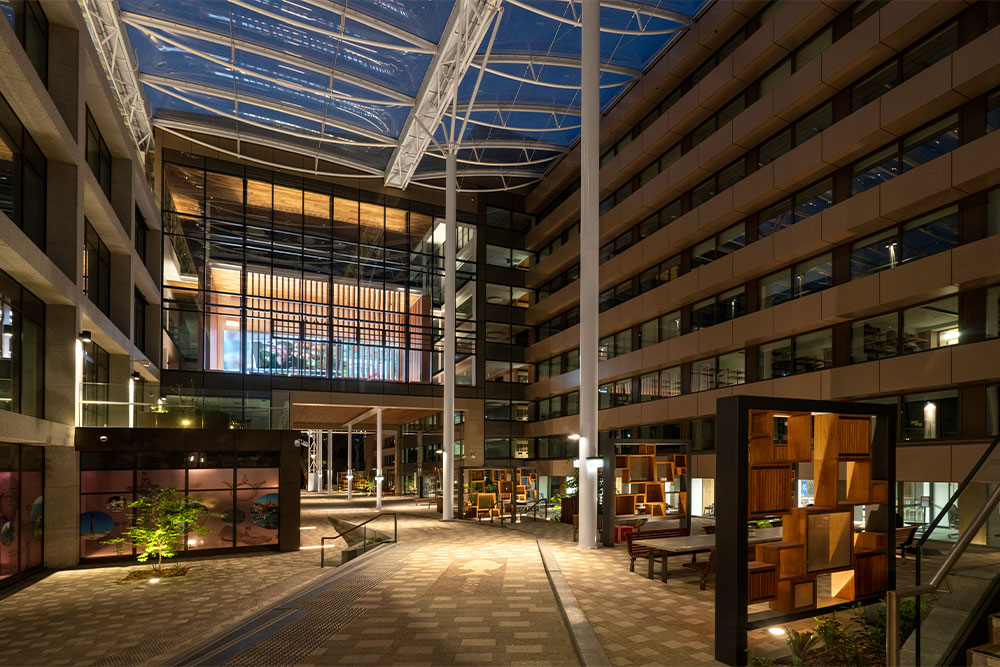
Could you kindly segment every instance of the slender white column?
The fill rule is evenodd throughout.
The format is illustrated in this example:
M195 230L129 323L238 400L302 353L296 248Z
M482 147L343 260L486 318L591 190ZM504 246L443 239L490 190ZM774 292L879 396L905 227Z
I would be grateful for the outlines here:
M581 169L580 276L580 322L579 473L579 548L584 549L596 548L597 486L597 471L588 465L587 457L596 456L598 431L598 330L598 209L599 201L598 164L599 100L600 3L596 0L584 0L583 5L581 64Z
M445 238L444 349L443 358L444 386L442 480L442 520L453 520L454 466L455 361L456 333L456 273L457 227L456 215L457 203L457 181L456 170L457 158L454 146L450 148L446 160L446 233Z
M353 446L352 445L352 433L353 425L348 423L347 430L347 499L351 501L353 494L353 480L352 457Z
M327 442L327 489L328 495L332 495L333 491L334 478L333 465L333 448L334 430L326 430Z
M383 474L382 462L383 458L383 433L382 408L376 409L376 436L377 440L376 447L376 510L382 510Z

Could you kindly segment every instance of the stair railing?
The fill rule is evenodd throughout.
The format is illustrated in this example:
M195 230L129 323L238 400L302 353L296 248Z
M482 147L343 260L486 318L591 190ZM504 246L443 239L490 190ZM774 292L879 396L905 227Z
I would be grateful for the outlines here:
M886 654L888 667L900 667L900 639L899 635L900 603L902 599L935 593L941 586L952 569L985 524L989 516L1000 503L1000 484L994 489L986 503L980 507L976 514L963 531L936 572L926 584L919 585L920 559L921 549L931 535L933 531L957 504L959 498L968 485L972 482L1000 444L1000 434L992 442L982 456L935 518L928 526L914 548L917 555L917 576L918 585L888 591L886 601ZM915 632L919 632L919 609L918 613L918 624Z

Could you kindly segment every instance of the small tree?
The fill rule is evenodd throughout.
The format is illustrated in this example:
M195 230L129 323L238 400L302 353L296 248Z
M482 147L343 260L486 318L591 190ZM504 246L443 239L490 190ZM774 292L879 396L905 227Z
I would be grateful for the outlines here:
M127 537L119 537L103 542L116 545L120 553L126 540L140 550L137 556L138 561L144 563L152 557L157 558L152 567L154 572L161 573L163 558L172 558L181 547L186 530L208 535L212 530L198 524L207 512L206 508L174 488L152 490L128 505L133 510L131 527L126 531Z

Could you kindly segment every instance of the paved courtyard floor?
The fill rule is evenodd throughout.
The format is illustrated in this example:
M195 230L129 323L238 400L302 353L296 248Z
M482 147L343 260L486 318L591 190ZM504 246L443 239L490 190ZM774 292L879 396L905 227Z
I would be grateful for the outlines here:
M450 665L454 664L577 665L580 661L543 562L538 540L545 543L611 665L713 665L714 587L700 592L696 573L672 564L671 583L647 580L643 562L630 574L625 547L579 551L567 525L531 520L514 527L464 521L443 523L434 512L408 499L386 498L384 510L398 512L399 544L384 545L345 569L318 567L320 536L335 534L330 519L355 524L373 516L374 499L302 495L302 550L292 553L272 553L184 560L194 566L189 576L154 584L121 582L131 565L81 568L53 573L30 585L0 596L0 633L5 639L0 665L134 665L138 664L319 665ZM778 642L761 631L750 639L765 654L773 651ZM392 522L380 518L384 534L391 535Z

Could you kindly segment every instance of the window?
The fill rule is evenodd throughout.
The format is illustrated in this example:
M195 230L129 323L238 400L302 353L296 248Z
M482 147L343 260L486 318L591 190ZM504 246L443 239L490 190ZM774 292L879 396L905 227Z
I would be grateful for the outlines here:
M690 390L692 393L714 389L716 385L716 360L713 356L712 358L696 361L691 364L690 377Z
M44 390L45 304L5 273L0 272L0 319L2 323L3 335L0 341L0 410L16 412L39 418L43 416Z
M110 311L110 251L89 222L85 220L85 239L83 259L83 292L104 314L109 315Z
M739 287L697 303L692 306L691 319L691 330L696 330L731 320L744 315L746 311L745 287Z
M987 198L987 210L986 233L989 236L1000 234L1000 188L989 191Z
M137 206L135 209L135 224L134 245L138 256L141 262L145 265L146 261L147 229L144 217Z
M958 48L960 41L957 20L953 20L939 29L925 36L871 73L851 86L851 111L856 110L879 97L884 93L933 64Z
M679 336L681 331L680 320L680 310L659 316L659 332L661 341L668 340Z
M109 414L109 353L95 342L84 343L82 401L82 417L84 426L107 426Z
M778 202L761 211L758 216L758 233L760 237L768 236L794 224L833 205L833 188L832 179L825 179L797 193L790 198Z
M46 158L2 96L0 96L0 208L28 237L38 248L45 249L47 166Z
M903 440L921 440L957 437L959 433L958 422L958 390L953 390L904 395L902 399L901 429Z
M644 348L659 343L659 333L658 320L654 319L641 324L639 328L639 347Z
M794 338L794 365L795 373L805 373L830 367L832 363L832 329L826 329L816 332L799 335Z
M139 290L134 289L133 342L141 352L146 353L146 320L147 302Z
M681 385L680 366L647 373L639 378L639 398L640 402L681 395Z
M1000 286L995 286L987 290L986 309L986 317L985 334L987 338L993 338L1000 337Z
M764 277L760 281L760 306L762 310L785 302L791 299L791 279L788 270L783 270Z
M42 4L37 0L23 0L15 3L15 32L27 56L43 83L47 86L49 35L48 22L42 8Z
M742 350L719 356L717 364L717 387L725 387L739 385L745 383L746 379L745 370L745 352Z
M908 353L926 350L959 343L960 334L958 324L958 297L955 296L903 310L903 320L902 353Z
M745 223L741 222L698 244L692 250L692 269L704 265L733 252L746 245L745 228Z
M892 228L852 244L851 263L851 280L867 276L896 266L899 261L898 241L896 228Z
M626 354L632 352L632 333L631 329L616 333L614 337L615 350L616 356Z
M857 161L852 167L852 194L856 194L877 186L904 172L926 163L952 151L960 145L960 139L957 113L953 113L933 122L897 141Z
M794 271L793 298L797 298L826 289L833 285L832 264L832 255L828 253L800 263L795 266Z
M1000 89L996 89L987 95L986 130L988 132L995 131L1000 129ZM1000 9L1000 4L996 6Z
M957 206L949 206L911 221L903 226L901 236L902 262L923 258L951 248L957 246L959 239L958 235L959 227Z
M959 136L958 113L953 113L907 136L902 143L902 171L905 172L952 151L960 145Z
M892 313L854 322L851 328L851 362L860 362L890 357L898 354L899 344L899 328L898 313Z
M87 161L99 184L110 201L111 195L111 174L112 160L110 151L88 107L86 114L86 149Z
M791 375L793 371L792 354L792 342L790 338L778 341L762 344L759 348L759 378L763 380Z

